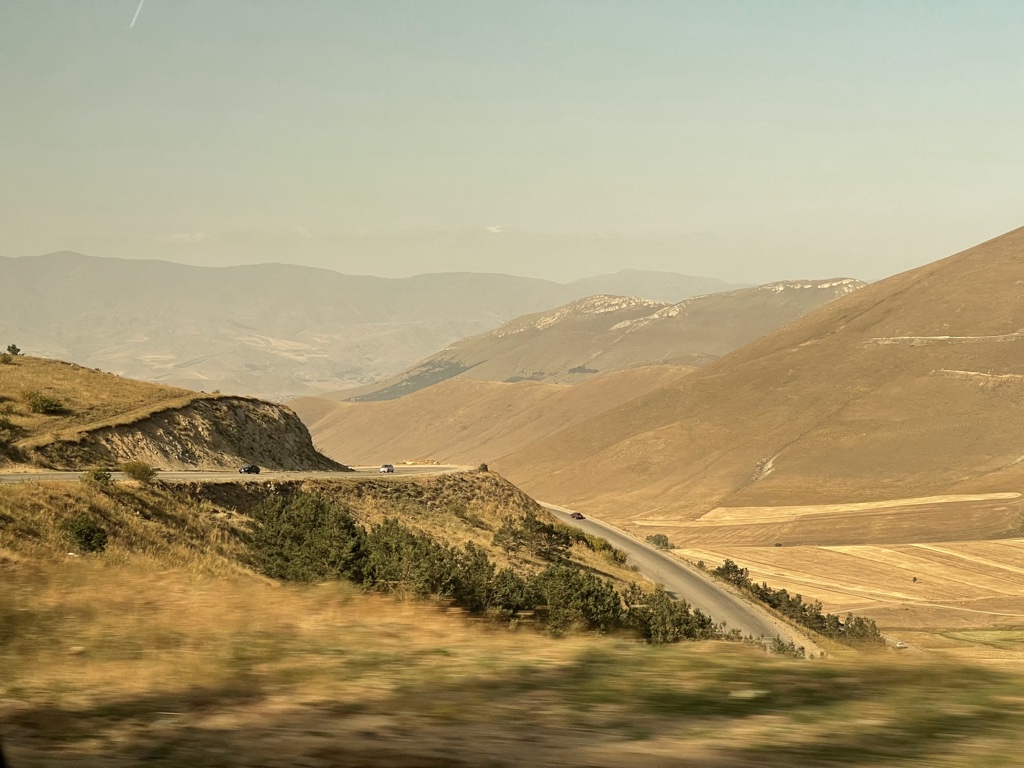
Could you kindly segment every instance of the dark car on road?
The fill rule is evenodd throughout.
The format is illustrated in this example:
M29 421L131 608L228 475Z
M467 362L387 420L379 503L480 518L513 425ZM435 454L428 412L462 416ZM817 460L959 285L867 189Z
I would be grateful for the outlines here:
M239 473L244 474L260 474L260 469L257 465L251 464L246 464L239 468Z
M577 520L581 520L585 519L584 515L582 513L578 512L574 512L569 516L573 519Z

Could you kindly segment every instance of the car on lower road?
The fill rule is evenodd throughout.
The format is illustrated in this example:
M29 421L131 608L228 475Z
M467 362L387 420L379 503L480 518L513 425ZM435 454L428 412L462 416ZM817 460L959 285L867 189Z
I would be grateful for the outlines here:
M396 468L391 464L384 464L379 468L379 473L394 473Z
M577 520L581 520L585 519L584 515L582 513L578 512L574 512L569 516L573 519Z
M260 469L258 465L252 464L246 464L238 469L240 474L260 474Z

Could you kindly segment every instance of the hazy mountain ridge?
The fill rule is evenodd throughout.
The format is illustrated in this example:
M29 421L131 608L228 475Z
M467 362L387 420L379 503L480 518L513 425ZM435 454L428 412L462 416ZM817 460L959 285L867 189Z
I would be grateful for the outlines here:
M0 333L29 352L171 385L283 397L360 385L389 376L454 341L493 328L524 314L555 307L588 294L595 281L616 281L613 274L565 285L539 279L480 273L425 274L409 278L354 276L322 269L276 264L211 268L156 261L114 259L62 252L35 257L0 259L0 282L17 287L0 308ZM677 294L675 300L705 291L708 284L726 290L735 286L711 279L630 271L626 280Z
M452 344L403 373L377 384L346 392L331 393L329 397L356 401L393 399L457 376L508 382L528 380L573 384L598 374L639 366L663 364L702 365L826 303L862 287L863 283L850 277L818 281L789 281L693 297L674 304L633 297L598 295L572 302L556 309L521 317L497 329Z

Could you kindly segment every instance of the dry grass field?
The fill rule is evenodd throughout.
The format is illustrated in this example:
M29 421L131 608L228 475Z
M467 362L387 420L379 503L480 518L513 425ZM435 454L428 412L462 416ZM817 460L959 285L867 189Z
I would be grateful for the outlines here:
M1002 766L1014 764L1024 744L1024 701L1018 676L955 663L887 654L805 662L769 657L752 647L716 643L654 647L610 637L548 638L523 627L512 629L474 622L440 607L359 594L345 585L281 586L248 578L193 575L179 570L114 567L90 558L68 558L65 562L4 565L0 628L0 723L9 760L18 768L61 766L357 766L810 766L833 765Z
M1024 517L1018 492L901 499L850 504L734 508L718 507L694 520L649 519L635 521L640 531L665 532L681 558L714 566L728 558L749 569L751 578L822 602L825 611L840 614L851 612L875 619L883 631L923 649L997 663L1024 660L1024 547Z

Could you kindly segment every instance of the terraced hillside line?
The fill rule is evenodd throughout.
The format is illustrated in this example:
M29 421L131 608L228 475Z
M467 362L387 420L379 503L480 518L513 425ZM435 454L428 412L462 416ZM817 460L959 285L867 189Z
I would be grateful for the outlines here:
M1000 384L1001 383L1016 383L1024 381L1024 375L1018 374L995 374L988 372L948 369L941 369L934 372L933 375L951 378L969 380L979 380L986 383Z
M868 339L862 342L866 345L893 345L904 344L914 346L920 346L934 344L968 344L1014 342L1024 339L1024 330L1019 330L1008 334L973 336L913 336L879 337Z
M761 523L796 520L809 515L825 515L840 512L872 511L926 505L959 503L975 501L1019 499L1023 495L1019 492L1000 492L981 494L951 494L923 497L836 504L748 507L716 507L695 520L682 524L687 526L702 525L747 525L753 523ZM655 517L636 521L639 526L671 526L672 522Z

